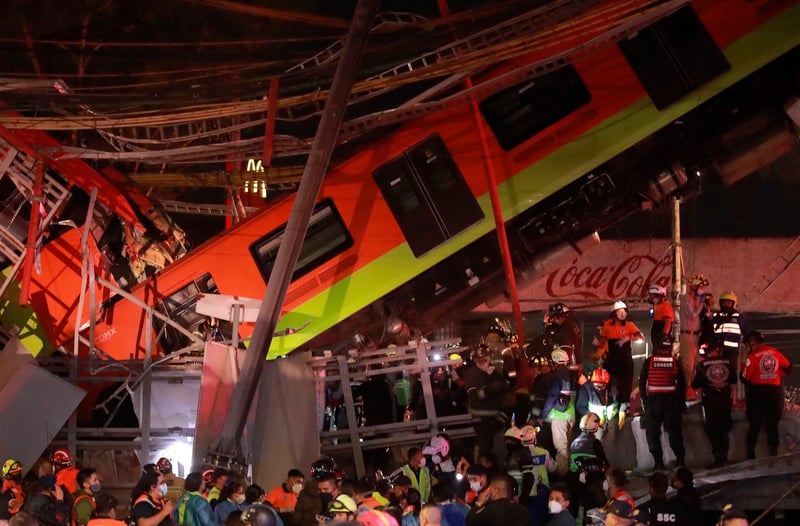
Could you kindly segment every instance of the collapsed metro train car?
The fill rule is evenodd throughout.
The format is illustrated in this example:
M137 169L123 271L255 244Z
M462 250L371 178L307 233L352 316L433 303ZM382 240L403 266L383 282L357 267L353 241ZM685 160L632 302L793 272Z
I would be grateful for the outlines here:
M767 1L709 1L648 3L634 20L612 20L600 31L574 32L555 44L500 63L473 78L474 85L496 85L480 102L477 116L469 103L453 105L415 119L360 148L353 156L329 168L286 298L278 330L309 325L301 331L274 339L267 357L274 358L308 346L350 345L356 332L382 343L431 330L503 291L505 285L484 163L492 163L514 263L523 279L566 251L577 250L597 231L640 208L644 202L658 202L674 194L688 180L684 169L694 161L651 147L645 158L621 159L624 152L751 73L800 44L800 7ZM193 308L199 294L207 292L261 299L268 285L294 197L288 194L180 258L166 257L154 273L132 285L130 269L106 260L103 230L99 230L89 246L99 275L107 275L139 301L134 302L98 286L94 346L115 359L143 358L148 332L159 335L153 352L170 353L188 345L187 335L157 321L151 329L141 304L152 307L193 333L205 320ZM41 250L41 273L33 273L31 304L55 345L69 344L79 324L87 337L88 308L78 314L81 272L79 234L75 231L48 242ZM487 129L488 151L483 150L478 127ZM240 336L247 339L253 326L240 325ZM601 10L616 2L602 2L591 9Z

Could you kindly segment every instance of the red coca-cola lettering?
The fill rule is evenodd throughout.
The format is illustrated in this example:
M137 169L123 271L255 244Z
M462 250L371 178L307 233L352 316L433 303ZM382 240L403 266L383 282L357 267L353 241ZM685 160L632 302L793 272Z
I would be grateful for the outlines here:
M554 298L580 297L590 299L614 299L645 295L647 287L653 283L668 287L671 281L670 274L672 260L670 255L658 259L648 255L631 255L615 266L592 266L591 264L581 265L577 257L569 266L560 268L550 274L547 278L545 287L547 295Z

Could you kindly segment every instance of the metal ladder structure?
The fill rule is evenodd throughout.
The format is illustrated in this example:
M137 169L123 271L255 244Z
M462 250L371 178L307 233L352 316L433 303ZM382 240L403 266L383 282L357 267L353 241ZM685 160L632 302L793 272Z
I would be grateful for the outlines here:
M758 282L753 285L757 296L763 295L790 267L800 259L800 236L798 236L775 259L760 277Z
M23 205L30 200L33 195L34 177L37 160L19 151L4 139L0 137L0 181L7 177L15 186L21 198L10 217L3 217L0 226L0 255L10 263L12 269L0 286L0 298L3 295L24 261L26 254L25 244L28 230L27 219L19 217ZM46 169L44 175L42 201L43 212L37 234L37 239L47 227L62 204L70 195L69 189ZM13 228L16 221L25 222L25 227L21 230ZM20 238L20 233L24 231L24 237Z

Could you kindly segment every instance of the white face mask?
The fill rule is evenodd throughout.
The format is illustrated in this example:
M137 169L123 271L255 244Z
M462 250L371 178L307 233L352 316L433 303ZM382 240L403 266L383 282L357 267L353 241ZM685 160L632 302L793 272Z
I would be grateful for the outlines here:
M235 496L234 502L237 504L241 504L245 502L245 496L242 494Z
M299 494L303 487L304 486L300 483L297 483L292 485L291 490L294 494L295 493Z
M160 492L162 497L167 495L168 490L168 486L166 483L162 483L159 487Z
M481 483L476 481L472 481L468 484L470 485L470 489L475 492L479 492L482 488Z
M557 501L551 500L548 503L548 508L550 513L553 514L557 514L562 512L563 511L563 507L561 503Z

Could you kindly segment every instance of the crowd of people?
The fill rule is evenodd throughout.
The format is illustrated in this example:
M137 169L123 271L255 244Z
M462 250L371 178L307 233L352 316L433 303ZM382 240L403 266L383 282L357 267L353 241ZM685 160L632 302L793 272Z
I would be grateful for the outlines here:
M15 526L312 526L329 523L398 526L457 525L566 526L596 522L613 526L698 524L700 502L693 489L692 474L686 467L681 422L688 398L698 397L702 404L715 468L727 464L732 411L737 381L744 383L749 425L746 442L747 458L754 458L760 427L765 426L770 455L777 454L779 439L777 427L783 405L782 378L793 364L751 327L736 309L736 296L730 292L721 293L717 310L708 301L706 278L693 276L681 307L680 327L674 327L675 315L663 285L653 283L645 290L652 306L649 336L653 354L645 359L638 381L646 438L656 468L649 481L650 500L638 509L627 489L626 473L609 465L602 441L610 424L624 428L635 387L632 344L646 340L644 334L628 317L628 304L616 300L609 316L599 327L588 353L569 306L558 302L546 312L544 333L522 348L507 324L493 324L465 362L448 378L460 391L457 398L475 419L476 450L457 452L446 433L438 434L422 447L408 447L406 461L390 475L349 480L329 456L312 463L308 479L300 468L290 470L282 484L268 491L220 468L189 473L184 480L175 476L168 458L146 465L130 496L127 518L118 517L119 499L104 490L96 468L75 466L69 450L58 448L23 479L23 466L11 458L3 464L0 520ZM388 394L387 379L375 374L357 389L366 402L363 414L368 424L390 423L398 409ZM662 427L677 458L671 480L677 496L667 499L669 483L661 442ZM719 521L724 526L741 526L747 518L729 509ZM413 411L413 389L409 390L405 412Z

